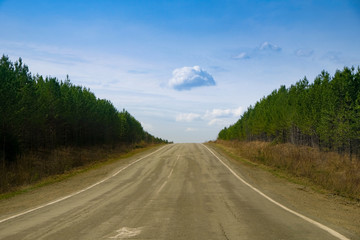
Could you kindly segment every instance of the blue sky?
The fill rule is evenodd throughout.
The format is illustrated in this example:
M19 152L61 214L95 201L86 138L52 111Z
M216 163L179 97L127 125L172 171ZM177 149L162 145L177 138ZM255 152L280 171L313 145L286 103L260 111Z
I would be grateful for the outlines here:
M282 85L290 86L305 76L311 81L323 70L333 73L345 66L360 66L360 2L355 0L279 1L229 1L225 0L211 1L150 1L146 0L62 1L0 1L0 54L7 55L14 61L21 57L28 66L33 74L50 75L61 80L68 74L74 84L88 87L100 98L108 99L120 110L125 108L141 122L146 130L156 136L177 142L200 142L216 139L219 130L235 122L248 107Z

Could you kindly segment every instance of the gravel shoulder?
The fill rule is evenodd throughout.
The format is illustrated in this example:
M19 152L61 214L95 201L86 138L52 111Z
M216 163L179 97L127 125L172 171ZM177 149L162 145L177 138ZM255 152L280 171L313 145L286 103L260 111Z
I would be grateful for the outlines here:
M224 159L226 159L231 166L246 177L247 181L254 186L275 200L282 203L290 208L325 224L330 227L336 228L336 226L340 226L354 236L354 239L360 239L360 202L356 201L332 194L323 190L320 191L317 186L307 186L295 183L286 178L277 176L264 168L258 166L260 165L248 163L246 159L243 161L236 159L224 148L214 144L207 144L211 147Z

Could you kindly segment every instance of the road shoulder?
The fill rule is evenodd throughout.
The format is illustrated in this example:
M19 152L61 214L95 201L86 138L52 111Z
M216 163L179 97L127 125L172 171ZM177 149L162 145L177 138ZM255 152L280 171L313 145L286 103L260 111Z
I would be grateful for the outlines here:
M34 208L58 199L86 188L99 181L100 181L109 176L119 169L138 159L159 149L162 145L151 147L141 149L137 149L126 154L115 157L101 163L97 166L86 166L80 169L74 170L79 172L66 177L61 180L50 183L40 187L28 186L26 187L28 190L9 198L0 200L0 219L8 217L8 216Z
M215 151L221 159L226 161L233 169L243 177L252 185L275 200L283 204L291 209L301 213L334 229L338 230L355 239L360 239L360 203L338 196L329 193L325 191L314 191L311 187L289 181L288 179L274 175L269 169L260 167L259 165L245 159L241 160L237 157L236 158L228 152L215 144L211 144L207 143L206 145Z

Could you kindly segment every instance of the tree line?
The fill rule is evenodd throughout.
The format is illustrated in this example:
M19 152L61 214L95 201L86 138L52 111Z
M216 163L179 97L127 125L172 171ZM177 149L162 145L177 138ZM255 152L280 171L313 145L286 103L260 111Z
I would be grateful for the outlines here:
M270 95L264 97L253 106L249 107L236 123L221 130L218 135L218 139L227 140L241 140L252 141L256 140L265 141L272 141L280 143L290 143L298 145L305 145L319 148L325 151L335 151L341 154L349 154L350 157L355 156L360 157L360 68L350 68L346 67L341 71L338 69L332 78L328 72L324 71L315 78L314 82L310 84L306 77L288 88L282 86L278 89L273 91Z
M155 137L145 131L137 120L125 110L118 111L109 100L99 99L87 88L72 84L68 77L62 82L53 77L45 77L38 75L32 76L27 66L23 63L21 58L13 64L4 54L0 61L0 158L4 166L16 160L17 156L28 151L51 150L63 146L74 146L79 147L86 146L120 144L134 144L143 141L149 143L159 143L167 141Z

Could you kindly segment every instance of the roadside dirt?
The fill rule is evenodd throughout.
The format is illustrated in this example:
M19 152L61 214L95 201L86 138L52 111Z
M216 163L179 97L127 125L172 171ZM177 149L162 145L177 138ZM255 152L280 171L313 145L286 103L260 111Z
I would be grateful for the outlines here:
M276 176L270 172L260 168L257 166L232 158L227 150L213 144L211 144L223 158L227 159L233 168L234 168L245 176L247 181L254 186L275 200L285 205L286 206L328 226L336 229L336 226L340 226L351 233L354 233L360 237L360 202L349 199L329 193L324 190L320 191L316 191L310 186L306 186L299 184L293 183L286 179Z

